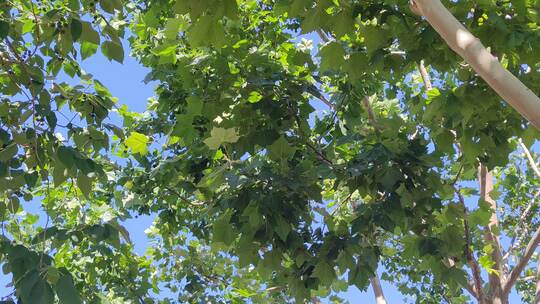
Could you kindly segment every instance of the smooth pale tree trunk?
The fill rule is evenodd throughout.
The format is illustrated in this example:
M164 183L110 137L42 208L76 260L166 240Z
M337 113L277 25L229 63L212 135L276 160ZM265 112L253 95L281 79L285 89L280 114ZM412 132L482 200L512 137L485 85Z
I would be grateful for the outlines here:
M504 267L502 261L501 247L499 238L495 231L499 226L497 214L497 205L495 200L491 198L490 193L493 189L493 176L486 166L480 164L479 169L480 195L482 199L489 204L492 210L492 215L489 224L485 229L484 236L486 243L491 244L493 248L491 255L491 258L495 263L493 267L498 273L492 273L488 275L489 287L489 291L487 295L487 303L498 304L507 304L508 302L507 296L503 292L503 285L505 274Z
M439 0L410 0L411 8L413 12L424 17L454 51L462 57L489 85L493 89L497 92L499 96L507 102L534 126L540 130L540 99L518 79L503 67L499 62L482 44L480 40L472 35L448 10Z
M373 289L375 296L376 304L387 304L387 302L385 298L383 290L381 286L379 278L376 276L375 276L370 279L371 285Z

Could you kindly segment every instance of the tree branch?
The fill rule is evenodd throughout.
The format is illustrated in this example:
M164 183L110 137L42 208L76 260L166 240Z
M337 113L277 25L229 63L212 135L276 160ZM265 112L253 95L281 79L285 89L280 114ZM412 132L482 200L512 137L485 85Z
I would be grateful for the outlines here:
M536 231L531 239L528 243L522 258L516 265L509 275L508 279L504 285L503 290L503 295L508 295L510 292L513 286L519 277L519 276L525 267L528 263L533 254L540 243L540 226Z
M316 31L321 40L325 43L329 42L330 40L330 39L326 33L322 30L321 29L317 29Z
M448 46L463 58L488 84L503 99L507 102L534 126L540 130L540 99L516 77L503 67L495 57L484 47L479 39L475 37L459 22L439 0L411 0L410 3L411 10L415 13L424 17L427 21L439 34L446 42Z
M540 190L536 192L536 193L531 201L522 213L515 227L515 232L511 240L509 249L503 257L503 261L506 261L514 249L520 246L521 242L528 233L528 229L524 229L525 221L529 215L532 208L535 204L537 199L540 195Z
M526 156L533 171L534 171L538 178L540 178L540 170L537 165L529 150L523 142L522 139L518 139L518 141Z
M460 204L463 209L464 217L463 216L464 224L464 232L466 244L465 251L467 262L472 271L473 278L474 284L476 288L472 288L477 292L471 293L478 300L479 304L484 304L483 281L481 277L481 273L480 268L478 263L475 259L470 249L471 243L470 230L467 217L468 217L467 210L465 203L464 197L454 185L453 187L455 192L458 197ZM468 291L471 292L471 290Z
M383 290L381 286L380 281L377 275L373 276L375 277L370 278L370 282L373 289L374 295L375 293L376 304L387 304L387 302L385 298Z
M432 89L432 85L430 77L424 64L424 60L421 60L419 64L418 63L418 68L426 89L426 90L430 90Z

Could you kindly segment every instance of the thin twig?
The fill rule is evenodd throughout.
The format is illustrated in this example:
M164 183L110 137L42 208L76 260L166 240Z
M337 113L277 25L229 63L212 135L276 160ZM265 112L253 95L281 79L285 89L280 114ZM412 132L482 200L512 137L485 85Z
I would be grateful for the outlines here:
M540 190L538 190L521 215L516 226L515 230L516 230L511 240L509 249L503 257L503 261L506 261L509 257L513 250L519 247L526 234L528 234L528 230L525 226L525 221L529 215L533 206L537 203L537 199L540 195Z
M317 29L316 31L321 40L325 43L329 42L330 40L330 39L326 33L320 29Z

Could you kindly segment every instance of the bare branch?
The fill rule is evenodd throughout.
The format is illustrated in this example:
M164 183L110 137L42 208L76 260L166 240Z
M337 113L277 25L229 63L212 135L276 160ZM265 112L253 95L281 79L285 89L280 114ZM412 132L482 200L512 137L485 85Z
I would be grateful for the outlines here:
M469 280L468 279L466 287L465 288L472 296L478 300L479 300L479 298L473 281Z
M540 170L536 162L532 156L529 150L520 138L518 141L526 156L533 171L534 171L538 178L540 178Z
M519 247L522 241L529 232L525 224L525 222L531 211L533 206L536 204L537 200L536 200L540 195L540 190L538 190L521 215L515 227L515 232L511 240L509 249L503 257L503 261L505 262L514 250Z
M536 231L531 239L528 244L520 261L519 261L511 272L503 288L503 294L508 295L519 276L525 267L528 263L533 254L540 243L540 226Z
M534 279L538 276L526 276L528 277L523 277L518 279L518 281L529 281Z
M321 29L317 29L316 31L321 40L325 43L329 42L330 40L329 36L322 30Z
M464 215L464 232L466 244L465 248L465 252L466 258L470 268L471 268L475 287L471 288L477 292L471 293L478 300L479 304L484 304L483 281L481 275L480 267L478 263L475 259L471 251L471 235L467 217L467 209L464 198L460 191L453 185L455 193L458 197L460 204L463 209ZM467 289L471 292L471 290Z

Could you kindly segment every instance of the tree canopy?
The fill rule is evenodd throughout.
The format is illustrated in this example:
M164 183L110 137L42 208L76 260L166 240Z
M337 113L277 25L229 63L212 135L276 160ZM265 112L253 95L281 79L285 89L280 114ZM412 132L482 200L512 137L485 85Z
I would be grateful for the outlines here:
M2 270L13 278L2 300L6 303L258 303L315 302L324 297L341 304L340 293L352 285L362 289L377 283L379 273L417 303L507 303L510 290L517 290L525 303L540 303L535 251L540 241L538 156L531 147L540 137L530 112L524 114L532 124L509 105L473 70L474 64L460 58L427 20L411 10L409 1L303 0L3 0L0 5L0 213L2 220L0 250ZM524 83L537 96L540 92L540 2L531 0L445 1L449 11L477 38L485 44L498 63ZM83 61L99 52L118 63L131 55L151 71L144 80L158 84L143 113L133 112L99 81L99 75L90 75L82 69ZM147 232L153 243L144 256L136 254L124 221L148 213L157 217ZM29 203L42 205L39 216L24 208Z

